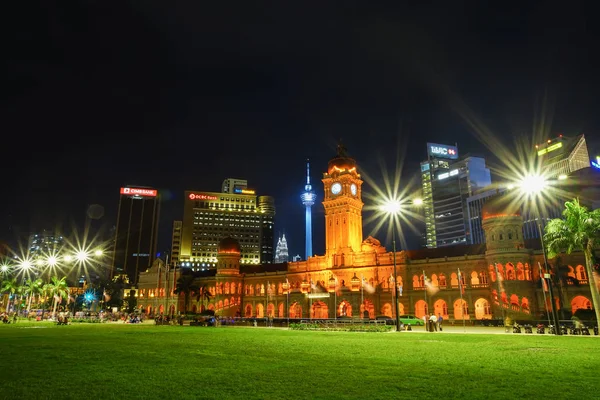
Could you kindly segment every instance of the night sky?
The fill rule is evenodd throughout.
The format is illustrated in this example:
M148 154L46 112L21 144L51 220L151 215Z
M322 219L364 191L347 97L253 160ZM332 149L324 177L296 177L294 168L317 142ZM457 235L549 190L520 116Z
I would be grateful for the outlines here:
M277 200L276 232L287 234L292 254L304 254L304 210L299 198L304 185L305 159L310 157L319 200L323 200L321 178L340 138L363 172L381 183L381 161L393 175L397 152L401 153L402 186L420 183L414 178L419 162L426 158L426 142L458 144L459 152L483 155L492 166L501 164L502 155L483 143L465 117L465 110L506 144L543 126L542 138L585 133L591 152L598 152L597 135L600 125L598 26L593 10L577 2L532 2L498 3L495 8L484 2L414 2L406 6L393 2L259 2L160 2L146 1L14 2L19 9L5 10L5 36L2 105L3 194L0 218L2 239L12 242L23 233L60 226L67 234L73 226L82 227L89 204L101 204L106 210L98 225L115 223L120 185L152 185L163 192L160 250L169 249L172 220L182 218L183 190L219 191L224 177L247 178L250 187ZM314 207L314 253L324 252L324 223L321 203Z

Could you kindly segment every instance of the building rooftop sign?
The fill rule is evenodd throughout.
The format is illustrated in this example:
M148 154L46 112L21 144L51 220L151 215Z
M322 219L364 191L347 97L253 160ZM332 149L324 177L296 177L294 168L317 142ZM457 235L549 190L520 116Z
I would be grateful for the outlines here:
M207 194L203 193L190 193L188 197L189 197L190 200L216 200L217 198L217 196Z
M120 187L120 194L128 196L154 197L158 196L157 195L157 189L137 188L122 187L121 189Z
M540 156L544 155L545 154L556 150L563 147L563 143L561 142L557 142L557 143L550 145L547 147L540 150L538 150L537 155Z
M428 151L429 156L438 158L457 159L458 157L458 150L456 146L442 145L444 144L427 143Z

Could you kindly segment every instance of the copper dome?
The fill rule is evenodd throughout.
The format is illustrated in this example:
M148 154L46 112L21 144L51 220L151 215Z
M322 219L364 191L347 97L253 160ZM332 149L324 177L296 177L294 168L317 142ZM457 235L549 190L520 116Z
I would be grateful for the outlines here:
M340 142L337 147L337 155L328 162L328 174L331 174L336 171L338 172L349 171L356 171L356 161L352 158L347 155L345 147Z
M217 249L218 253L241 253L241 247L237 239L230 237L224 237L219 243Z
M482 210L482 221L490 218L502 217L521 216L520 209L518 202L512 201L508 196L501 194L492 197L483 205Z

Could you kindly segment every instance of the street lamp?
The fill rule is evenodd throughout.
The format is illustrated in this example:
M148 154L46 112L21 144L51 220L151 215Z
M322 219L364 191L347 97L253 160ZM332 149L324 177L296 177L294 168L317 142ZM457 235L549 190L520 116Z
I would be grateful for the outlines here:
M541 215L537 203L533 203L536 210L536 223L540 237L542 248L545 271L543 276L539 278L546 280L549 291L552 317L554 325L554 331L555 335L561 335L558 314L556 308L552 283L550 278L549 267L547 261L546 251L541 222ZM527 198L531 200L540 199L543 192L548 188L549 184L548 180L543 176L539 174L531 174L522 178L519 184L519 188L522 194Z
M394 298L396 318L396 331L400 331L400 321L399 312L398 295L397 274L396 251L395 224L395 220L396 216L401 210L401 205L400 201L396 200L388 200L385 204L381 206L382 211L386 212L390 217L392 221L392 239L393 261L394 283Z

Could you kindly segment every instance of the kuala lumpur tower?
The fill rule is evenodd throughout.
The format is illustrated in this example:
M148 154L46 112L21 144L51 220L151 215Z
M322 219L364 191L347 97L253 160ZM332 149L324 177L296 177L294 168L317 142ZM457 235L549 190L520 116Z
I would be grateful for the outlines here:
M306 235L305 251L306 255L306 261L312 254L312 231L311 208L315 202L316 196L314 192L310 183L310 173L309 160L307 159L306 167L307 169L307 173L305 189L301 196L302 203L303 203L306 209L305 213Z

